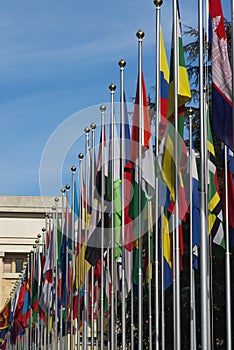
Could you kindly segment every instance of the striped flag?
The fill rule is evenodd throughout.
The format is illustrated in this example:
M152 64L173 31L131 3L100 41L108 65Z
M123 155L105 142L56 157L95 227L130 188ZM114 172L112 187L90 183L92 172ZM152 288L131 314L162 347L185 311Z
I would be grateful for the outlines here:
M227 43L227 39L225 30L223 12L220 0L209 0L210 28L212 59L212 122L214 131L218 138L231 149L234 150L233 120L232 113L232 73L228 54Z
M160 30L160 96L160 105L161 119L161 123L164 124L166 123L167 114L168 110L168 100L169 80L169 69L164 42L162 31L161 27Z
M183 139L184 131L185 103L191 99L191 95L189 81L185 62L182 39L181 32L181 23L179 13L178 9L177 14L178 52L179 53L178 80L178 132L180 136L178 139L178 163L180 164L178 178L180 201L180 205L179 209L180 213L180 218L183 219L187 206L185 199L183 180L181 170L185 164L186 154L186 147ZM165 147L163 152L162 163L162 176L170 192L171 201L176 201L174 187L175 189L175 175L174 171L175 166L174 161L174 131L171 125L168 124L164 137L165 138L164 143ZM174 48L172 43L170 67L170 77L168 101L168 109L167 116L170 122L174 123Z
M164 289L167 289L171 284L172 286L172 259L173 261L172 254L172 239L170 229L169 227L168 212L165 208L164 210L163 217L163 230L164 240L163 238L164 244L163 248L164 258Z
M181 21L179 12L179 8L177 8L177 22L178 44L178 55L179 53L178 61L178 109L179 107L178 114L179 119L178 122L178 130L181 137L183 137L184 123L184 119L185 105L191 98L190 84L189 82L188 75L186 67L183 47L182 36ZM170 63L170 77L169 90L168 111L168 118L173 120L174 108L174 54L173 39L172 41L172 45Z
M207 116L207 139L208 161L209 178L208 181L208 230L209 234L211 233L213 238L213 242L222 247L225 248L224 234L223 225L223 218L222 205L220 196L219 192L218 179L216 164L216 158L215 153L212 136L211 132L207 105L206 104Z
M139 96L138 83L137 85L137 89L135 101L133 118L132 131L132 140L130 153L130 157L133 168L132 175L133 197L129 207L130 213L129 215L134 219L139 215L138 200L138 176L139 166L141 166L142 176L141 182L142 190L142 207L143 209L147 199L150 199L154 193L155 183L155 174L153 153L152 146L152 137L149 113L148 109L148 105L145 82L143 72L142 73L142 103L143 107L142 124L142 130L140 130L142 134L142 142L141 146L142 152L142 164L139 164L139 115Z

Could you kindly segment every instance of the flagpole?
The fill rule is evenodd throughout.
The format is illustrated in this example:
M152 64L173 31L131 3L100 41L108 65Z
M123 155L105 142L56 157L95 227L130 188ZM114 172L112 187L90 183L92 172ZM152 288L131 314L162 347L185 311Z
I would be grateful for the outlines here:
M200 250L200 282L201 286L200 290L201 306L201 344L203 350L209 350L210 346L209 326L208 309L208 283L207 279L208 273L208 239L207 220L205 207L206 199L206 167L205 144L206 142L204 133L206 126L204 115L203 77L204 72L203 63L203 50L204 46L203 37L203 0L199 0L198 9L199 33L199 43L200 41L199 50L199 79L200 113L200 221L201 227Z
M85 350L87 349L87 339L88 333L87 335L88 321L88 281L87 262L85 258L84 263L84 324L82 334L82 343L84 347L82 348ZM89 166L87 163L87 157L89 150L89 135L90 129L87 127L84 129L86 138L85 154L86 158L85 167L85 189L86 187L85 194L84 202L85 204L85 213L84 217L85 221L85 231L84 244L86 248L87 246L87 236L88 232L87 223L87 217L88 213L87 200L88 196L87 194L89 190L88 184L89 180L88 174L89 170Z
M231 296L231 279L230 260L231 252L230 254L229 232L229 217L228 212L229 214L228 192L228 170L227 166L228 158L228 149L226 145L224 145L224 174L225 178L224 182L225 186L225 230L226 248L225 257L226 279L226 334L227 342L226 347L227 345L227 350L231 350L232 348L232 321L231 316L232 311Z
M56 350L58 349L57 334L57 288L56 290L57 284L57 221L56 223L57 217L56 206L51 207L53 211L52 215L53 221L53 248L53 282L55 287L53 289L53 302L54 308L55 320L53 325L54 331L54 341L56 342L55 347Z
M142 175L142 137L143 139L142 130L143 130L142 125L143 112L142 93L142 40L144 36L144 32L141 30L139 30L136 35L138 39L138 82L139 100L139 104L138 108L139 112L139 133L138 156L138 181L139 185L138 192L138 313L139 311L138 318L138 350L142 350L142 317L143 313L142 294L142 245L141 235L142 227L141 213L142 199L141 191Z
M30 274L31 278L30 287L31 295L31 299L32 297L33 286L33 282L32 275L35 279L35 268L34 257L34 253L31 249L30 254L30 258L31 264L30 262L31 268ZM33 314L32 311L32 307L31 305L30 312L30 320L31 318L30 332L29 336L30 342L30 350L32 349L33 342L32 341L33 330L32 323L32 318ZM38 233L38 239L42 238L41 237L40 233L39 235ZM33 274L32 273L32 271L34 271ZM32 303L32 298L31 301Z
M96 125L94 122L90 124L90 126L92 133L92 144L91 163L91 205L93 204L94 194L94 186L95 180L94 182L95 172L95 133ZM94 350L94 266L92 266L91 269L91 306L92 310L91 315L91 350Z
M173 0L173 33L174 55L174 60L173 64L174 68L174 128L175 126L174 135L174 146L175 180L174 178L175 186L175 208L174 223L173 234L174 248L173 252L175 265L174 266L174 276L175 280L174 287L174 327L175 331L174 338L174 345L176 350L179 350L181 347L181 327L180 304L180 255L179 232L179 219L178 196L178 83L179 79L178 74L178 29L177 27L178 23L178 15L177 0Z
M190 347L191 349L195 349L197 348L196 339L196 314L195 291L195 275L193 265L193 221L192 212L193 194L192 171L192 108L190 108L189 111L189 191L190 197L189 201L190 205Z
M101 149L101 165L102 169L101 174L101 294L100 301L101 307L100 305L101 313L101 349L104 349L104 235L105 231L104 222L104 171L103 167L105 166L104 161L105 161L104 152L104 132L105 134L104 127L104 120L105 116L106 106L102 105L100 106L101 116L102 135L101 144L102 148Z
M213 269L212 246L212 238L208 231L208 226L207 229L207 236L208 234L207 244L208 264L207 271L208 303L208 332L209 336L208 341L208 348L214 349L213 324L213 293L212 289L213 285ZM205 112L207 104L206 86L204 86L203 93L204 99L204 136L205 144L204 142L205 165L205 169L208 169L209 164L208 159L208 153L207 138L208 140L207 122L208 114ZM207 222L208 222L208 181L208 175L206 171L205 178L205 210Z
M115 250L115 246L114 223L114 174L115 170L114 157L116 156L114 153L114 142L117 141L113 139L114 137L114 94L116 89L116 85L112 83L109 87L111 98L110 127L110 132L111 134L109 138L111 143L110 146L110 153L111 159L109 159L110 163L111 171L111 223L111 328L111 342L110 347L114 350L115 346L114 332L115 328L115 318L114 295L114 268ZM122 327L122 334L124 334L123 339L124 339L123 348L125 348L125 331Z
M68 253L69 255L68 248L68 236L69 232L68 221L69 215L68 217L68 212L69 194L70 186L68 183L65 187L66 193L66 225L65 229L66 245L66 286L65 301L65 305L68 305ZM69 346L68 339L68 314L69 310L65 308L65 342L66 346Z
M125 150L125 141L126 137L125 133L124 106L124 67L126 66L126 62L123 60L119 60L120 74L120 92L121 96L120 101L121 101L120 110L121 134L122 135L121 140L120 150L121 168L121 179L122 183L121 190L121 219L122 223L121 224L122 256L122 342L123 350L126 346L126 326L125 319L126 314L125 291L125 195L124 172L124 167L126 159Z
M63 327L63 321L62 323L63 317L63 307L61 302L60 309L60 350L64 350L64 345L65 345L63 337L63 331L62 333ZM63 235L64 233L64 198L65 192L66 192L64 188L61 189L62 199L62 207L61 224L61 231ZM60 278L62 278L61 273L60 274Z
M131 350L134 350L134 297L133 290L133 286L132 284L131 293ZM133 276L132 277L133 279Z
M46 234L47 218L48 215L46 213L45 218L45 227L42 228L42 242L43 240L42 245L42 256L45 256L45 250ZM47 348L46 343L46 329L44 319L42 324L43 330L42 335L44 335L43 340L41 338L41 341L44 341L45 350ZM39 341L39 331L38 333L38 343ZM38 330L39 328L39 322L38 324ZM38 291L39 293L39 289L38 287Z
M148 305L149 311L148 309L149 320L148 318L149 326L149 350L152 350L152 303L151 284L152 286L151 279L152 270L151 265L151 225L152 227L151 218L152 218L151 205L152 204L149 200L148 202L147 212L148 226L148 232L147 236L148 242L147 240L148 246L148 291L149 289L148 296Z
M80 189L79 194L79 210L78 231L78 243L79 247L78 252L79 252L78 257L78 305L77 326L77 348L80 349L80 328L81 300L81 259L82 239L82 210L83 212L82 203L82 196L83 176L83 171L82 167L84 155L80 152L78 156L79 160L79 185ZM83 332L82 334L82 347L83 345Z
M74 295L73 286L73 280L75 268L75 258L74 254L75 248L74 250L75 245L75 241L74 214L74 196L75 190L74 192L75 186L75 177L76 167L74 166L71 167L72 177L72 189L71 208L71 228L72 240L71 244L72 262L72 272L71 270L72 277L71 296L70 302L71 308L70 315L71 318L70 323L71 321L70 328L70 345L72 350L74 341L73 337L74 319L73 314L74 316L73 305L73 299Z
M55 215L56 221L56 243L57 241L56 248L56 288L55 302L56 306L55 314L56 324L56 340L59 345L59 343L58 338L59 340L58 333L58 296L58 282L59 278L58 274L59 270L58 265L58 219L59 221L58 206L59 198L57 197L54 199L55 203L56 211ZM60 346L59 349L60 350Z
M46 306L47 310L47 340L48 350L49 350L50 346L49 347L50 339L50 326L49 328L50 322L50 304ZM48 218L46 218L46 239L47 241L48 233L51 233L51 214L48 214ZM46 247L46 255L48 251L48 247ZM49 300L49 303L51 303L51 300ZM51 236L50 239L51 241ZM37 243L39 243L38 241ZM50 243L51 245L51 242Z
M160 234L161 254L161 345L162 343L161 348L163 350L165 350L165 295L164 291L165 285L164 273L165 269L164 260L164 209L162 205L161 208L161 217Z
M158 143L159 137L160 110L160 58L160 12L161 6L163 2L162 0L153 0L156 7L156 80L155 89L156 93L155 98L155 162L157 165L159 151L159 147ZM159 235L158 222L159 213L158 190L158 175L155 178L155 350L159 350L159 287L158 289L159 283L159 254L158 256L159 248L159 244L158 239Z

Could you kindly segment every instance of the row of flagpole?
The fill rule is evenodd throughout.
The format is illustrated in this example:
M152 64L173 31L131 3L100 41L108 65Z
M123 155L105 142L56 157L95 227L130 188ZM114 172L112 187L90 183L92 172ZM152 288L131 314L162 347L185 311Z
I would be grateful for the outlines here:
M142 227L144 223L142 214L143 192L143 170L144 120L143 74L142 49L144 34L140 29L137 33L138 45L138 104L136 108L138 115L138 150L136 178L138 183L137 202L137 233L134 240L137 245L136 257L138 286L136 306L132 282L130 294L130 316L127 310L127 295L129 290L127 282L126 270L128 266L125 217L126 198L125 177L126 141L125 126L124 68L126 64L124 60L119 61L120 73L120 126L121 130L120 147L120 165L118 169L121 181L121 256L120 277L118 281L118 262L115 258L116 239L115 234L115 204L114 185L116 166L115 139L115 105L114 96L116 85L110 84L110 128L109 143L110 201L111 205L110 212L111 244L106 248L107 234L105 223L106 197L105 171L106 163L105 147L106 141L105 118L106 106L100 106L101 120L100 164L102 165L99 209L93 204L96 190L95 134L96 124L91 124L91 148L89 136L90 129L85 127L85 154L79 153L79 195L76 199L76 167L72 166L71 195L69 184L62 191L62 213L58 213L58 199L56 199L53 215L45 219L45 228L42 232L42 243L37 241L35 249L31 254L28 264L32 292L32 277L39 266L40 255L45 259L40 282L37 287L37 294L42 293L40 288L45 288L47 282L50 288L43 320L35 322L35 327L25 327L27 336L19 335L18 339L22 338L32 348L57 349L97 349L135 348L136 343L138 350L143 350L145 339L145 315L148 314L148 349L166 349L165 320L164 266L164 209L159 199L159 176L154 176L154 247L151 245L151 200L147 200L147 250L143 245ZM207 166L208 162L206 140L207 118L205 114L206 94L204 94L204 32L204 1L198 0L199 28L199 103L200 125L200 273L201 347L205 350L213 349L211 310L212 306L210 284L211 275L208 227ZM175 198L172 219L173 270L172 274L173 316L173 339L174 349L180 350L182 346L181 335L182 331L181 324L180 247L179 218L179 168L178 103L179 87L178 9L177 0L173 0L173 48L174 88L173 92L174 136L173 156L174 160L174 188ZM190 275L190 349L197 349L195 274L193 263L193 220L191 207L193 202L192 183L192 110L189 110L189 147L190 259L189 267ZM226 335L227 349L232 350L231 274L230 261L228 209L227 146L225 146L224 174L225 194L225 234L226 252L225 256L226 276ZM159 159L159 129L161 120L160 91L160 13L162 1L155 1L156 11L156 93L154 113L155 117L155 170ZM95 278L97 264L89 266L89 261L83 258L83 249L89 245L90 231L90 222L93 218L92 208L96 210L100 216L100 283ZM60 226L65 240L65 252L61 250L61 254L65 260L65 299L59 298L57 287L64 275L58 265L58 226ZM147 310L143 302L145 295L145 283L143 273L143 255L148 251L148 299ZM154 249L154 282L151 276L151 251ZM79 202L78 227L76 221L75 200ZM127 340L127 325L130 318L130 335L131 341ZM120 323L121 342L119 339L117 327ZM49 255L50 249L55 253L51 261ZM14 348L14 343L9 341L6 346ZM29 305L31 320L34 311ZM108 312L106 315L105 306L107 297ZM99 307L95 306L98 298L100 292ZM52 270L51 281L47 275ZM18 281L18 291L22 282ZM134 328L137 323L137 334ZM71 209L68 208L71 199Z

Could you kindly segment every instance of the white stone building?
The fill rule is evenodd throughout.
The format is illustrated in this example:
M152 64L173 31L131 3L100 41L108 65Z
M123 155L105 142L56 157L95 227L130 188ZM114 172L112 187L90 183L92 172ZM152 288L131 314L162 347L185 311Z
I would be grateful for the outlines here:
M53 211L52 208L55 204L55 197L25 196L0 196L0 310L4 305L6 300L9 296L15 282L23 268L24 261L27 259L27 255L32 249L38 234L41 234L42 229L45 225L45 216ZM61 213L61 197L58 202L58 209Z

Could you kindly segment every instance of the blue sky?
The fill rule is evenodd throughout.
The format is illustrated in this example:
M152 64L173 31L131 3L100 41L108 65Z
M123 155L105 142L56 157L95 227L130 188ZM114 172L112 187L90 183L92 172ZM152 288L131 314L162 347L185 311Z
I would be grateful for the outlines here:
M148 92L154 95L152 87L155 83L155 7L152 1L140 0L98 1L80 2L73 0L42 0L37 3L27 0L13 0L0 2L0 108L1 126L0 149L1 170L0 175L0 195L39 195L41 190L39 180L42 163L43 168L43 182L48 176L48 186L41 192L48 195L58 195L62 186L70 181L70 166L78 164L77 154L83 150L80 142L72 146L76 139L83 140L83 129L93 120L100 124L98 107L102 103L108 103L110 99L108 86L112 81L117 85L116 100L119 101L119 71L118 62L122 57L128 62L125 71L125 88L128 102L135 94L137 71L137 46L136 31L141 28L145 33L143 45L143 66ZM53 137L58 132L61 138L68 140L71 134L71 144L67 140L64 147L71 147L72 151L63 165L62 173L57 176L54 170L54 159L45 165L43 158ZM182 22L192 26L197 26L197 1L180 1ZM171 1L164 1L161 12L162 24L166 46L169 50L171 37ZM229 6L226 2L225 13L228 17Z

